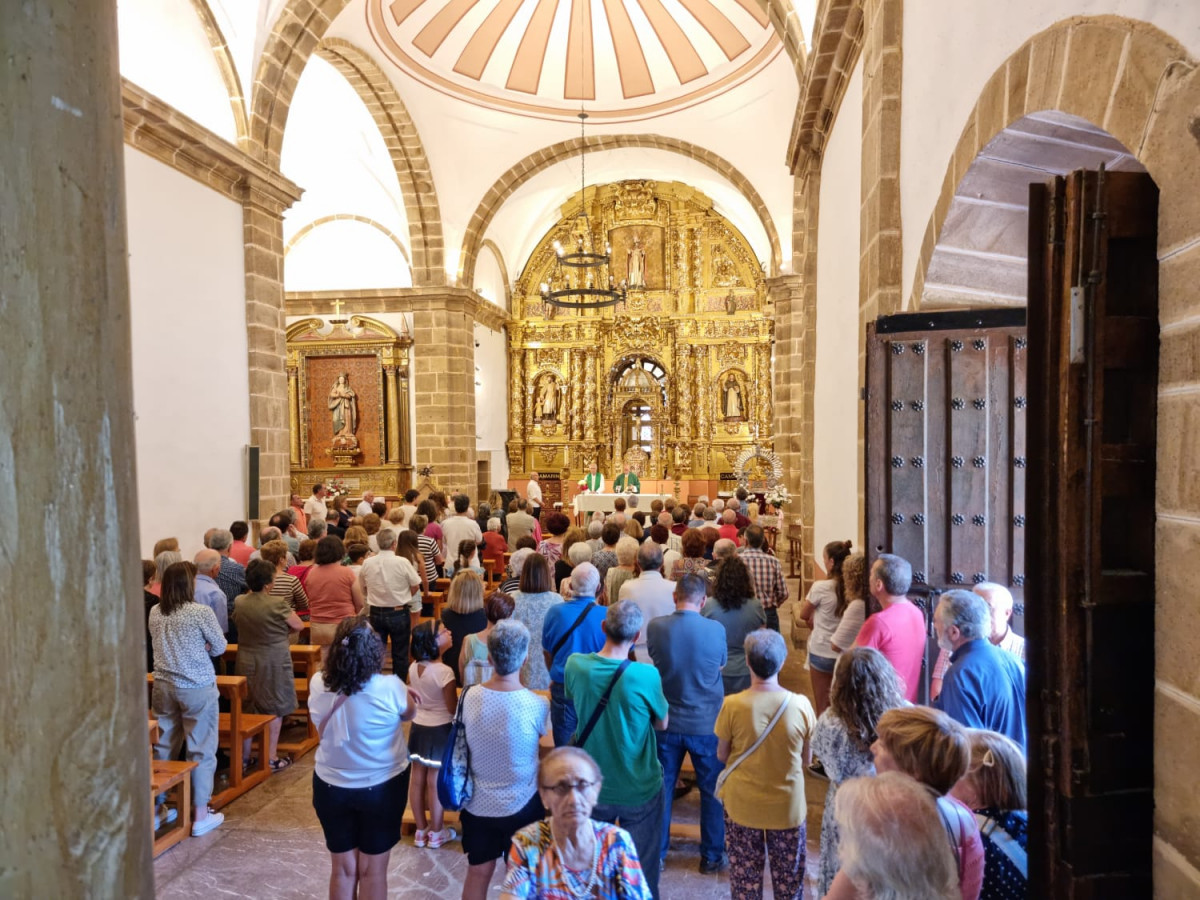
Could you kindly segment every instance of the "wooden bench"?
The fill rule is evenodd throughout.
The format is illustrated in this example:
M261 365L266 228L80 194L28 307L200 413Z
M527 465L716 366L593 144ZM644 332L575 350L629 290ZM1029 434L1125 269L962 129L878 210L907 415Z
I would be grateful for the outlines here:
M245 676L227 676L217 675L215 680L219 695L229 702L230 713L219 713L219 747L228 751L230 762L228 787L219 791L214 777L214 792L209 804L212 809L218 810L268 778L271 774L268 750L268 726L275 717L245 713L242 709L243 703L248 694L248 684ZM247 773L243 769L243 744L248 738L251 742L251 756L257 751L257 765ZM146 674L147 686L153 686L153 674Z
M157 857L163 852L190 836L192 823L191 774L198 764L194 762L182 761L153 760L151 765L150 782L150 796L152 823L156 808L156 798L161 794L167 794L178 813L176 820L152 833L153 845L153 856Z
M320 645L304 644L289 645L294 671L294 681L298 705L291 715L305 719L307 726L307 733L304 739L290 742L280 741L277 748L297 759L316 747L319 742L317 730L309 715L307 705L311 678L321 669ZM236 663L238 644L228 644L223 657L231 666Z

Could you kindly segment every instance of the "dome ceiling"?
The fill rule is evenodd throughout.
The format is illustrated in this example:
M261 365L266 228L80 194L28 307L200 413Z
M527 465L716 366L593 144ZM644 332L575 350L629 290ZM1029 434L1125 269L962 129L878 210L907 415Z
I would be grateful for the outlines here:
M688 106L744 81L763 67L783 48L756 0L367 0L367 24L380 50L405 71L433 88L477 104L537 117L572 118L583 104L592 117L615 122L648 117Z

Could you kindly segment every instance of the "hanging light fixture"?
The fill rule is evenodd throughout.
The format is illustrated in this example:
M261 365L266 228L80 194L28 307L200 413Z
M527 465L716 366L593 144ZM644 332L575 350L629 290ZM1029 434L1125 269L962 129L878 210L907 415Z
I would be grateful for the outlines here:
M626 282L615 283L611 269L611 247L606 241L602 251L593 245L593 238L587 213L585 169L586 144L585 133L586 112L582 111L578 114L581 124L581 177L580 210L576 217L572 230L575 240L575 247L569 251L557 240L553 244L556 260L548 281L541 283L540 292L543 302L557 308L579 310L600 309L623 303L626 298Z

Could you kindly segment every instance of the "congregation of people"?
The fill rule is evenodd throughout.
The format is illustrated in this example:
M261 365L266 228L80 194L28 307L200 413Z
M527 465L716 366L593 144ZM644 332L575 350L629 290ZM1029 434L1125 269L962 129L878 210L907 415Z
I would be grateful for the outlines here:
M247 677L246 712L273 717L266 744L271 772L293 764L277 750L282 726L298 707L290 648L306 630L323 663L309 685L307 712L319 734L312 777L314 806L331 857L330 898L383 898L406 807L412 810L415 847L430 851L458 842L468 861L463 900L482 900L502 864L504 898L659 898L676 795L699 791L699 872L727 873L732 898L761 898L768 869L774 897L802 897L808 854L806 778L829 780L820 833L818 897L1007 898L1026 897L1025 684L1023 639L1012 630L1013 598L1003 586L985 583L940 594L930 618L910 599L912 567L901 557L882 553L871 563L846 540L827 543L819 557L821 576L803 598L793 598L772 541L746 491L692 504L656 499L643 511L634 493L579 525L545 505L536 477L504 510L462 496L410 491L392 508L369 493L352 509L320 485L268 520L252 546L246 521L204 533L204 549L185 561L175 538L161 540L144 566L148 672L153 672L152 712L159 722L156 759L191 759L192 835L219 828L224 815L208 810L218 766L218 691L227 644L238 645L231 673ZM792 693L779 682L789 651L778 612L790 599L806 630L804 659L814 696ZM469 795L449 825L438 782L459 732L468 753ZM249 744L228 750L224 765L253 765ZM159 797L156 822L176 815ZM930 627L941 653L927 662ZM449 578L443 606L429 598ZM927 698L921 690L925 667L933 673Z

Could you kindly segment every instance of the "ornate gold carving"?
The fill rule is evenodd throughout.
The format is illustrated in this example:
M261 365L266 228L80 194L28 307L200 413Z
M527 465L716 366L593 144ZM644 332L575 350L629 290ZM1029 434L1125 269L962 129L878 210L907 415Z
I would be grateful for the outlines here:
M741 365L745 358L745 347L740 344L727 343L719 345L717 349L718 362L724 366Z
M657 213L658 203L655 197L656 184L652 181L626 181L617 185L617 193L614 203L615 218L620 220L633 219L654 219Z
M545 445L538 448L538 455L542 461L543 466L548 466L554 461L557 456L559 451L559 447L554 445Z

